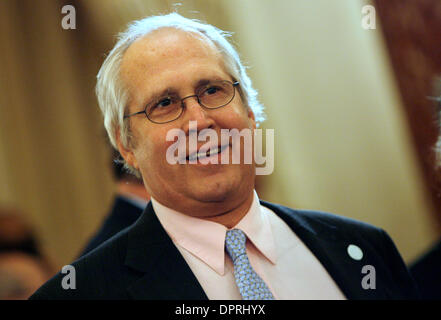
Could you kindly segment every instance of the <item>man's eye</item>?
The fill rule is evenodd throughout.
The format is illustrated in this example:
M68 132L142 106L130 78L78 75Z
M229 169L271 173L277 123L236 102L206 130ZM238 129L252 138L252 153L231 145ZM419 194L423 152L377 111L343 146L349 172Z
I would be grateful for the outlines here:
M219 88L214 86L207 88L204 92L205 95L211 95L216 94L219 90Z
M166 107L172 104L172 102L170 98L165 98L167 99L163 99L159 101L156 105L156 107L163 108L161 107Z

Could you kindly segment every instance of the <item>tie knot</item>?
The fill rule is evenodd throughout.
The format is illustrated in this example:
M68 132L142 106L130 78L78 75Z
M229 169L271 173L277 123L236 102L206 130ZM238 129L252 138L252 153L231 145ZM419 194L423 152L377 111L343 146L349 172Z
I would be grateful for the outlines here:
M227 251L230 256L234 262L238 256L243 255L241 254L246 254L246 236L242 230L236 229L232 229L234 230L228 230L226 234L226 238L225 243Z

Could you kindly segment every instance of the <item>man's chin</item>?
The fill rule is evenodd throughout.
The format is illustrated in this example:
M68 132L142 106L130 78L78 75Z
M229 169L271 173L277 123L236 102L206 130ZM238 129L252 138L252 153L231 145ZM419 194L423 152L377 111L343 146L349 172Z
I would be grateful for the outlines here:
M239 198L244 199L245 194L239 195L242 193L248 193L248 190L251 186L244 185L243 182L248 180L242 173L235 170L228 170L222 174L218 174L207 176L201 179L192 179L192 186L189 186L188 190L191 190L191 198L192 198L202 203L229 202L234 201L234 199Z
M229 196L230 196L231 192L225 191L219 188L217 189L205 190L201 192L196 192L198 193L194 194L194 198L200 202L205 203L214 203L223 202L227 200L228 200Z
M208 181L203 181L192 189L192 198L200 202L205 203L212 203L228 201L229 198L237 191L237 187L229 181L213 183L211 183Z

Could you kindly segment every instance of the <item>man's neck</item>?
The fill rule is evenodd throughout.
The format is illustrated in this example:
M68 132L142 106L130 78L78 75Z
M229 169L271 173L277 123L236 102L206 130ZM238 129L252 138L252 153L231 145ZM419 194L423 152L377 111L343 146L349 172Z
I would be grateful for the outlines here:
M117 188L117 192L122 195L129 197L135 197L147 201L151 198L150 197L144 186L144 185L137 183L124 180L118 182Z

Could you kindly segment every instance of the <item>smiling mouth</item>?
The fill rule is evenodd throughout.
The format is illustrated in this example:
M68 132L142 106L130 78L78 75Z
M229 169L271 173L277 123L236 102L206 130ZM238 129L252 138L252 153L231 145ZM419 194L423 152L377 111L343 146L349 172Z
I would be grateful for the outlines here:
M186 158L187 161L193 161L197 160L211 157L221 153L230 145L228 144L227 144L223 146L220 146L212 150L209 148L208 150L204 151L195 152L188 156Z

